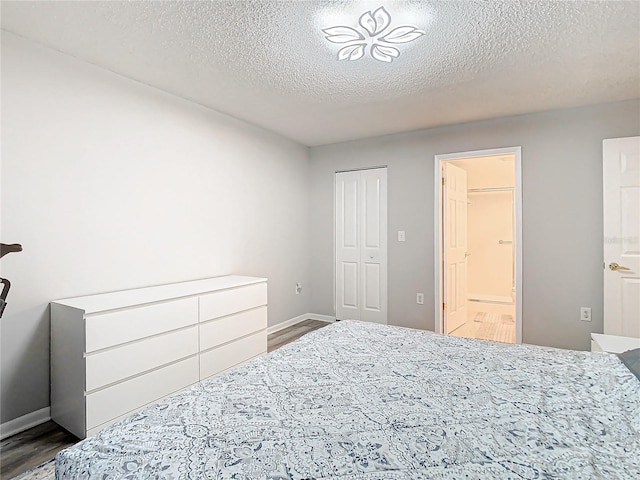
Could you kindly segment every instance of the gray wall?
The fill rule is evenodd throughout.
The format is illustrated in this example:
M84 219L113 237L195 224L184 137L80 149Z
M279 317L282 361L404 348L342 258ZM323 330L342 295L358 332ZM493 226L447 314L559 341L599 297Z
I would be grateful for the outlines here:
M603 332L603 262L602 139L640 135L640 101L635 101L512 117L311 148L311 283L312 289L311 312L334 315L333 268L333 179L335 170L383 165L388 165L388 225L389 229L388 272L388 318L390 324L434 330L434 155L522 145L523 210L523 342L575 349L589 349L589 332ZM578 320L580 306L592 306L593 321L589 323ZM425 305L416 305L416 292L425 292ZM406 230L406 243L397 242L397 230Z
M1 324L1 417L3 422L49 406L49 302L54 299L235 273L269 277L269 322L270 326L308 312L308 193L309 187L308 148L274 134L53 51L39 47L10 34L2 34L2 141L1 214L2 242L22 242L25 251L7 256L1 260L2 275L14 283ZM296 281L304 283L303 295L295 295Z

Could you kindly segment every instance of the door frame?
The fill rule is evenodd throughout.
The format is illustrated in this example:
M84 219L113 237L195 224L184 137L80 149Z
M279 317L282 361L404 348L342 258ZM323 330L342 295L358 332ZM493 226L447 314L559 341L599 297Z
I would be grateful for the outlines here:
M441 171L443 162L458 159L514 154L515 158L515 183L514 198L515 220L515 285L516 290L515 309L516 344L522 343L522 187L521 146L510 147L434 155L434 170L434 260L435 300L434 305L435 333L443 333L443 284L444 275L442 263L444 257L443 253L442 236L443 221L442 214L442 190Z

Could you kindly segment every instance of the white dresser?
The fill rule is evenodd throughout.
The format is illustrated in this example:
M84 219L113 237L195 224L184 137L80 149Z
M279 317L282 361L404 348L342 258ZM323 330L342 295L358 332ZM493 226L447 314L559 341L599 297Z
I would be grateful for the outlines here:
M594 352L622 353L629 350L640 348L640 338L634 337L629 337L603 334L591 333L591 351Z
M226 276L207 279L59 300L51 303L51 416L53 420L80 438L91 435L129 414L168 395L266 352L267 302L267 279L238 276Z

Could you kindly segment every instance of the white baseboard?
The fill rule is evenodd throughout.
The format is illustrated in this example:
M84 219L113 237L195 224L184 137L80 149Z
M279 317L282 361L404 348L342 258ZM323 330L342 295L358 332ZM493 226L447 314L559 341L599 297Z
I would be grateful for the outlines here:
M290 319L267 328L267 335L274 333L294 325L303 321L307 319L307 315L305 314Z
M332 316L326 315L309 313L307 316L308 319L321 321L328 322L332 323L336 321L336 318Z
M4 439L18 433L46 422L51 419L50 412L50 407L46 407L4 423L0 425L0 439Z
M307 320L315 320L327 322L335 322L335 317L324 315L308 313L293 318L269 327L267 329L267 335L274 333Z

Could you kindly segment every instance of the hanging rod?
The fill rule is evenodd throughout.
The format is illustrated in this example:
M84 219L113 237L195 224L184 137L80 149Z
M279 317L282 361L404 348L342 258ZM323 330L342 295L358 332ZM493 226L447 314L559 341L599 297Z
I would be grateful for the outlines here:
M491 192L500 192L513 191L516 189L513 187L494 187L490 188L482 188L468 189L468 193L472 193Z

